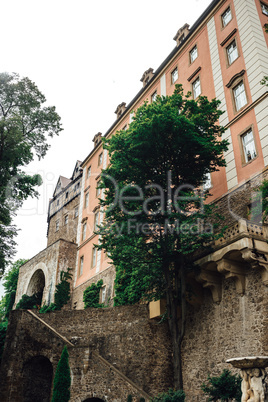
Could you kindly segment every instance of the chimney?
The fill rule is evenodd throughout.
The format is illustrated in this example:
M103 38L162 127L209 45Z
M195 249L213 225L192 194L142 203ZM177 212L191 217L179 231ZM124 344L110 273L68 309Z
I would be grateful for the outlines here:
M126 108L126 104L127 103L123 102L117 106L115 113L117 115L117 119L120 118L120 117L124 112Z
M188 34L190 30L189 29L190 25L186 23L179 29L173 39L177 42L177 46L179 46L183 41Z
M98 132L94 137L92 141L94 142L94 149L101 141L102 133L100 132Z
M143 87L145 87L149 81L150 81L154 74L153 70L154 69L150 68L144 72L142 77L140 81L143 82Z

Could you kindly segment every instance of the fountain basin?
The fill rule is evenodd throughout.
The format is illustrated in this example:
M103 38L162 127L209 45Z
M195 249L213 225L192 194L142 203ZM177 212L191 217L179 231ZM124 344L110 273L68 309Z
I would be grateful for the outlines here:
M246 357L232 358L227 360L226 362L232 364L233 367L241 369L261 368L264 368L268 366L268 356L248 356L250 357Z

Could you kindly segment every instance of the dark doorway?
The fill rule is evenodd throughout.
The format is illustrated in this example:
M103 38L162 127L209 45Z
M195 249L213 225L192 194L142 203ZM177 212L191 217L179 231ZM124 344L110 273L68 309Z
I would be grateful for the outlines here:
M34 294L38 295L38 300L37 304L41 305L42 304L43 292L45 285L45 276L42 270L40 269L38 269L33 275L29 283L27 291L27 295L30 296L34 295Z
M26 361L23 367L23 402L48 402L50 401L52 381L53 375L53 368L51 363L47 357L41 356L36 356Z

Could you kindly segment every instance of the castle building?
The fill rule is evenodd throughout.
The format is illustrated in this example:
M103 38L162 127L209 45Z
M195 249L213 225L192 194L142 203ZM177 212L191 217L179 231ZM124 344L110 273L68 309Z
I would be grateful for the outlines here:
M268 38L263 25L268 23L268 0L214 0L192 26L185 24L175 34L176 46L156 70L148 68L141 77L142 87L129 104L122 102L116 107L116 120L103 136L107 138L128 127L138 107L146 101L153 103L157 95L164 96L172 95L176 84L182 84L185 93L190 91L194 99L205 94L209 100L216 98L221 101L220 108L224 111L218 123L226 128L223 138L229 140L229 148L225 154L226 166L208 176L204 186L212 195L210 200L218 205L220 212L224 213L227 229L223 238L216 241L212 250L196 262L200 268L198 276L192 279L194 294L187 313L185 337L182 346L182 361L185 392L189 401L196 402L206 400L200 388L209 373L218 373L229 366L224 362L230 357L268 355L268 232L267 227L249 220L253 191L268 175L268 88L260 82L267 74ZM103 191L98 186L101 173L109 164L107 151L102 147L102 133L97 133L93 138L94 147L83 162L77 162L71 179L60 177L49 206L48 221L48 246L21 267L15 304L24 295L43 290L42 305L53 301L55 287L59 280L60 271L72 268L72 294L69 310L40 315L33 313L17 311L12 312L3 359L9 357L8 363L2 365L5 380L2 389L3 401L26 401L20 395L33 392L28 377L45 359L48 369L47 388L51 387L51 381L63 344L68 345L72 375L71 401L125 401L129 392L136 397L142 396L146 399L172 385L170 361L171 357L166 329L155 323L162 311L162 301L151 303L149 316L145 305L112 309L84 310L83 293L90 284L104 280L99 299L107 306L113 306L115 269L108 255L96 247L100 240L95 232L104 215L99 203ZM13 343L14 335L22 340L19 348ZM127 360L126 349L132 356Z

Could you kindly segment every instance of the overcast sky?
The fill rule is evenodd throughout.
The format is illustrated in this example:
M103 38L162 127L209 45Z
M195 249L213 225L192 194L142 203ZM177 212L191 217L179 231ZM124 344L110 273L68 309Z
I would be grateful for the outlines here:
M15 258L30 258L46 247L47 215L48 200L51 197L59 175L70 177L77 159L82 160L86 157L93 147L92 139L97 132L105 133L116 119L114 112L118 104L124 101L128 104L142 87L140 80L144 71L151 67L155 70L177 44L172 40L178 29L186 23L192 25L212 0L165 0L137 0L133 2L120 0L104 0L97 2L90 0L45 0L10 0L1 3L1 72L16 72L31 79L46 97L48 105L54 105L62 119L64 131L51 141L51 147L43 161L35 161L27 167L27 171L42 174L43 180L39 200L28 200L18 212L15 222L19 230L17 238L17 253Z

